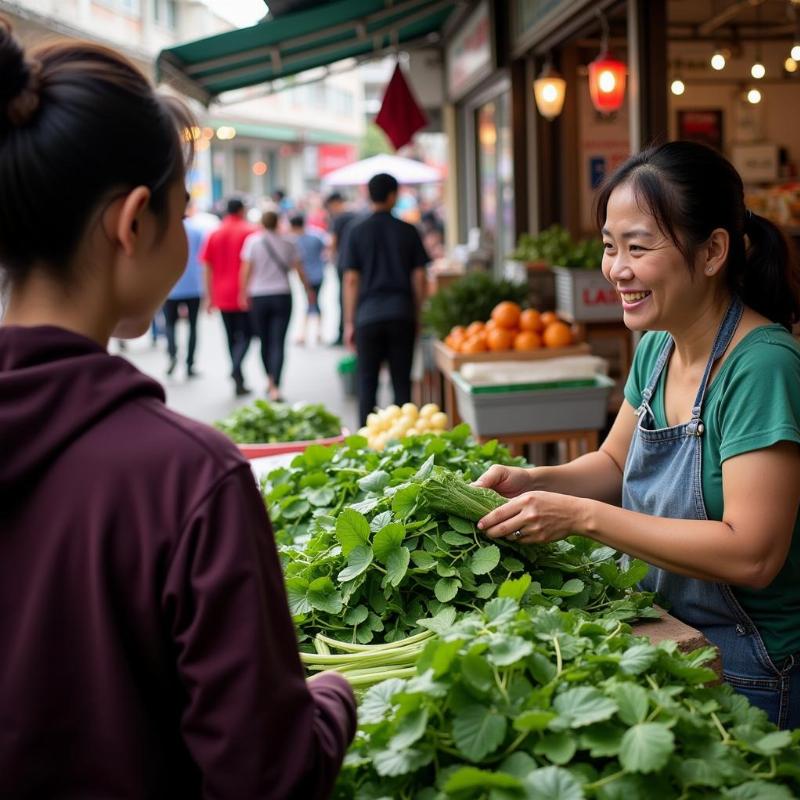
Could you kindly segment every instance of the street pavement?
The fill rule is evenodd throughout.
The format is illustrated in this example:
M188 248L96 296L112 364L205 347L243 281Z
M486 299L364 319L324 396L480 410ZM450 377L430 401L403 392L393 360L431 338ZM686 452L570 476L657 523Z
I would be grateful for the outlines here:
M230 362L222 320L217 311L210 315L201 310L198 326L198 345L195 358L195 368L200 375L190 380L185 377L185 345L189 330L182 320L178 322L178 366L172 377L166 377L167 358L165 338L160 337L154 346L149 335L127 342L124 351L120 351L118 342L112 341L110 351L126 357L142 371L159 381L166 389L168 406L187 416L209 423L224 417L236 408L266 394L267 383L260 357L258 339L253 339L243 366L246 384L254 391L251 395L239 398L234 396L234 386L230 376ZM353 431L358 428L356 399L347 396L336 369L338 362L347 352L343 347L331 347L327 343L335 339L338 331L338 281L334 267L328 267L320 294L322 317L322 343L301 345L294 343L299 331L301 315L306 306L305 294L292 274L293 312L287 339L286 356L281 389L286 401L292 403L300 401L322 403L341 418L344 425ZM392 400L384 378L379 394L379 404L384 405Z

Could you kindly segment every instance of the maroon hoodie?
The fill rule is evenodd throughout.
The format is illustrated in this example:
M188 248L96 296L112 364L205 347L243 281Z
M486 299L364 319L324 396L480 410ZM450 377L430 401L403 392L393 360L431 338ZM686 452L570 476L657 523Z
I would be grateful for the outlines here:
M90 800L228 798L235 800L327 798L355 727L355 707L349 685L338 675L305 684L268 517L248 465L224 436L165 408L162 387L88 339L55 327L22 328L0 326L0 797Z

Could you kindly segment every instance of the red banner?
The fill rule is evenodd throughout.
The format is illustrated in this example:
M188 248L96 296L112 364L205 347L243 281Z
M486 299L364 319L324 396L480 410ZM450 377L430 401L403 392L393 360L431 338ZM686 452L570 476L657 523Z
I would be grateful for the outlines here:
M322 144L318 146L318 176L322 177L332 171L341 167L345 166L358 160L357 146L349 144Z

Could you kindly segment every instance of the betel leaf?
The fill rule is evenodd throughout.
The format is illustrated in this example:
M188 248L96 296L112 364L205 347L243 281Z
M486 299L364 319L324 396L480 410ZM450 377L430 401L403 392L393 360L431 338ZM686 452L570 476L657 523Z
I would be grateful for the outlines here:
M534 747L534 754L545 756L552 764L563 765L569 762L575 754L577 747L576 739L569 733L565 732L550 732L541 737Z
M361 574L367 569L372 562L373 558L373 551L371 547L367 546L359 546L350 551L348 558L347 567L338 573L337 578L340 582L344 582L349 581Z
M471 521L455 515L448 515L448 523L452 529L458 533L469 535L474 534L475 526Z
M503 582L498 591L498 598L509 598L514 600L519 603L521 601L531 584L531 575L527 573L515 579L509 579Z
M468 545L472 543L471 538L455 531L446 531L442 536L443 541L455 547L460 547Z
M387 525L379 530L375 535L373 541L373 549L377 560L385 565L390 554L398 548L404 540L405 534L405 527L400 523L395 522Z
M727 800L796 800L796 796L787 787L760 780L749 781L731 789L726 789L721 796Z
M488 545L480 548L472 554L469 566L473 573L477 575L489 574L499 563L501 555L499 548L495 545Z
M392 499L392 510L397 514L400 519L405 519L416 509L418 495L420 490L418 485L411 484L397 491Z
M579 781L568 771L562 767L550 766L534 770L528 775L524 782L526 793L526 800L585 800L586 796Z
M516 663L529 655L533 650L533 644L521 636L501 634L499 634L490 638L488 660L497 666L507 666Z
M390 480L390 475L386 472L382 470L376 470L358 480L358 485L363 491L375 493L380 493L388 484Z
M461 585L461 581L456 578L440 578L436 583L434 587L434 591L436 598L439 602L446 603L453 599L456 595Z
M472 761L479 761L497 749L504 740L507 727L507 719L494 709L483 705L473 704L461 708L455 715L453 721L453 738L460 752L468 759Z
M396 678L391 678L371 687L365 692L358 709L359 721L363 724L375 724L381 722L393 707L392 701L395 695L401 692L405 687L406 681Z
M577 728L608 719L616 713L618 706L614 701L606 697L597 689L589 687L578 687L573 689L569 689L556 697L553 703L553 707L559 714L559 718L550 725L555 729L558 722L558 728Z
M308 581L301 578L291 578L286 581L286 587L290 612L294 616L305 614L312 610L307 596L308 590Z
M620 662L620 669L624 672L631 675L637 675L647 670L653 663L657 656L657 649L651 645L647 644L636 644L626 650L622 655Z
M360 604L349 609L344 616L344 622L348 625L358 625L364 622L368 618L369 612L368 608L365 606Z
M348 556L350 551L360 546L364 546L369 544L370 531L367 519L361 513L349 508L342 511L337 520L335 532L338 540L341 545L343 555Z
M498 597L486 603L484 611L489 621L496 627L513 619L519 609L518 604L513 600L507 597Z
M384 776L393 776L404 775L430 763L433 757L433 752L429 750L422 751L411 748L399 750L390 748L374 754L373 759L374 765L378 774Z
M549 711L543 710L529 710L521 713L514 721L513 726L517 731L538 731L545 730L549 724L557 715Z
M425 733L426 727L428 720L428 710L424 707L418 707L403 717L396 729L394 736L390 739L389 746L392 749L402 749L410 746L419 740Z
M389 555L386 562L387 572L386 578L389 584L394 587L399 585L405 576L408 569L410 558L410 553L407 547L399 547L392 551Z
M336 590L332 580L328 577L322 577L310 582L307 595L308 601L313 609L338 615L341 611L342 607L342 595Z
M646 773L653 772L661 769L666 763L674 749L674 736L672 732L664 723L648 722L635 725L628 729L622 739L619 757L620 762L627 771Z
M649 707L648 693L644 688L632 683L624 683L613 686L613 695L619 707L618 714L619 718L628 725L635 725L644 721L647 715Z
M392 521L392 512L388 510L376 514L370 522L370 530L374 533L380 530Z
M587 727L581 732L580 741L580 748L589 750L591 758L600 758L618 755L625 729L610 722L601 722Z
M487 692L494 684L494 673L484 657L478 653L472 652L463 657L461 661L461 671L465 682L471 687L482 693Z
M310 504L317 507L328 507L334 502L336 495L334 489L327 487L319 487L308 492L307 497Z

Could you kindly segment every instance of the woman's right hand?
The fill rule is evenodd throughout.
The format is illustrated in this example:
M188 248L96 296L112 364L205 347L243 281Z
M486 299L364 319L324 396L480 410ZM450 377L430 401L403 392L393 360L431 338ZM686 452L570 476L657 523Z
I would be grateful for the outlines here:
M512 498L534 489L534 481L530 470L520 467L513 467L494 464L482 476L475 481L473 485L484 488L489 488L508 498Z

